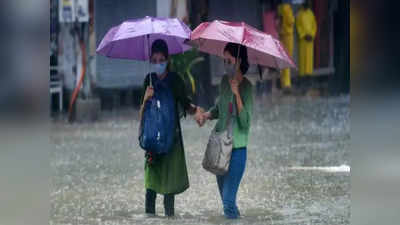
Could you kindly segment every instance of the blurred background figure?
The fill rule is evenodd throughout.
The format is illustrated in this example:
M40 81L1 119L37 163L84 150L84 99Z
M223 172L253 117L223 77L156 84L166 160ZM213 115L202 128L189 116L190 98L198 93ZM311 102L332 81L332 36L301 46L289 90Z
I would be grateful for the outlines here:
M295 20L294 19L292 7L289 0L283 0L278 9L278 15L280 19L279 36L280 40L286 49L289 55L292 57L293 53L293 43L294 37L293 30ZM281 73L281 85L282 89L287 90L291 88L291 80L290 69L284 69Z
M311 0L306 0L305 2L298 12L296 18L296 27L298 35L299 47L299 57L298 61L299 75L302 76L307 75L311 75L313 72L314 61L313 60L314 45L314 41L317 30L317 25L316 20L314 14L311 9Z
M263 31L277 39L279 39L279 32L280 22L277 10L278 0L273 0L271 1L263 1L263 13L262 17L263 21ZM271 80L271 93L277 93L276 81L279 75L279 71L273 68L268 68L264 67L263 74L267 74L267 78ZM267 89L267 83L261 80L257 82L257 96L264 95Z
M277 6L276 1L270 1L268 2L264 2L263 7L263 24L264 32L273 36L274 38L279 39L278 28L279 30L279 18L277 12Z

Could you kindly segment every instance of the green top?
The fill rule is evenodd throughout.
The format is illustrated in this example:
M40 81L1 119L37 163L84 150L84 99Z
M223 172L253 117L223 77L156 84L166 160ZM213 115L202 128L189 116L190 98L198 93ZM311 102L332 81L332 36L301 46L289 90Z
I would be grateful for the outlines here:
M253 109L253 98L252 85L248 79L244 77L242 81L239 85L239 92L242 100L243 106L242 111L236 116L232 117L233 123L233 148L237 148L246 147L248 143L248 137L251 120L252 113ZM234 105L236 108L236 99L233 95L230 85L228 76L226 74L222 79L221 83L219 87L219 96L216 105L210 109L212 119L218 119L216 126L216 131L219 132L225 130L227 126L227 122L229 110L229 103L233 100Z
M144 178L145 182L145 187L154 191L160 194L178 194L183 192L189 187L189 183L184 150L180 122L181 114L185 115L185 110L190 109L191 100L188 96L185 88L184 81L175 73L169 72L166 78L173 79L169 83L175 99L176 105L176 131L174 135L174 141L173 146L167 154L155 156L154 162L150 165L145 161L145 174ZM147 76L143 85L143 97L146 88L149 84L149 76Z

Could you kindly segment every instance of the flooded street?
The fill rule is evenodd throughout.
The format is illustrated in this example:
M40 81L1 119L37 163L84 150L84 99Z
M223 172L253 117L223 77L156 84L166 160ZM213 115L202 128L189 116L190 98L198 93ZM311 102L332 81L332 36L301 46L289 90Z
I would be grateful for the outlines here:
M224 219L215 176L205 171L201 166L201 162L209 134L215 122L208 123L200 129L191 117L182 120L182 125L190 185L190 189L175 197L175 219L165 219L161 195L157 199L157 217L147 219L144 213L145 190L144 185L144 151L138 147L137 133L138 127L137 112L131 109L123 109L112 112L103 112L101 120L90 124L70 124L62 119L56 120L52 123L51 142L53 147L51 157L52 176L50 224L58 225L77 224L103 225L112 224L268 224L350 224L350 102L350 96L325 98L287 97L279 99L273 103L269 100L257 101L254 111L249 143L246 170L239 189L237 203L242 215L241 219L234 221Z

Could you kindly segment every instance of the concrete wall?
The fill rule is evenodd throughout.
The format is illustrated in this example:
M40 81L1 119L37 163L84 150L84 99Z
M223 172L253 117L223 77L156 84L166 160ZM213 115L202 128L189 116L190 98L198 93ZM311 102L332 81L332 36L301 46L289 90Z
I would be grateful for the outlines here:
M107 31L113 26L115 26L128 19L139 18L146 16L155 16L157 11L156 4L156 0L106 0L95 0L95 22L96 42L98 46ZM97 82L96 85L101 88L130 88L138 86L141 86L146 72L146 63L131 60L111 59L97 54L96 59Z
M209 1L209 20L214 20L216 19L232 21L242 21L247 23L259 29L262 29L261 10L262 12L260 1L258 0L249 0L245 1L241 0L221 0L219 1Z

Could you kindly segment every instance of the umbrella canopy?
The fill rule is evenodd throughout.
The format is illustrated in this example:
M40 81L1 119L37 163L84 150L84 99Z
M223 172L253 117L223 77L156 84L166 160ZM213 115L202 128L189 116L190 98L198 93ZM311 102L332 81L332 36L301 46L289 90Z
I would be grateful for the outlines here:
M197 47L201 51L217 55L223 57L223 50L226 44L229 42L240 44L247 47L248 59L250 63L281 69L288 68L296 68L296 66L291 58L281 44L280 41L265 33L260 31L253 27L243 22L232 22L216 20L215 21L202 23L192 32L191 37L190 44Z
M111 28L102 40L96 51L98 53L108 57L115 58L141 60L148 60L152 42L158 39L162 39L167 42L169 53L172 54L178 54L190 49L191 47L183 43L190 38L191 31L183 22L176 18L155 18L147 16L140 19L128 20L117 26Z

